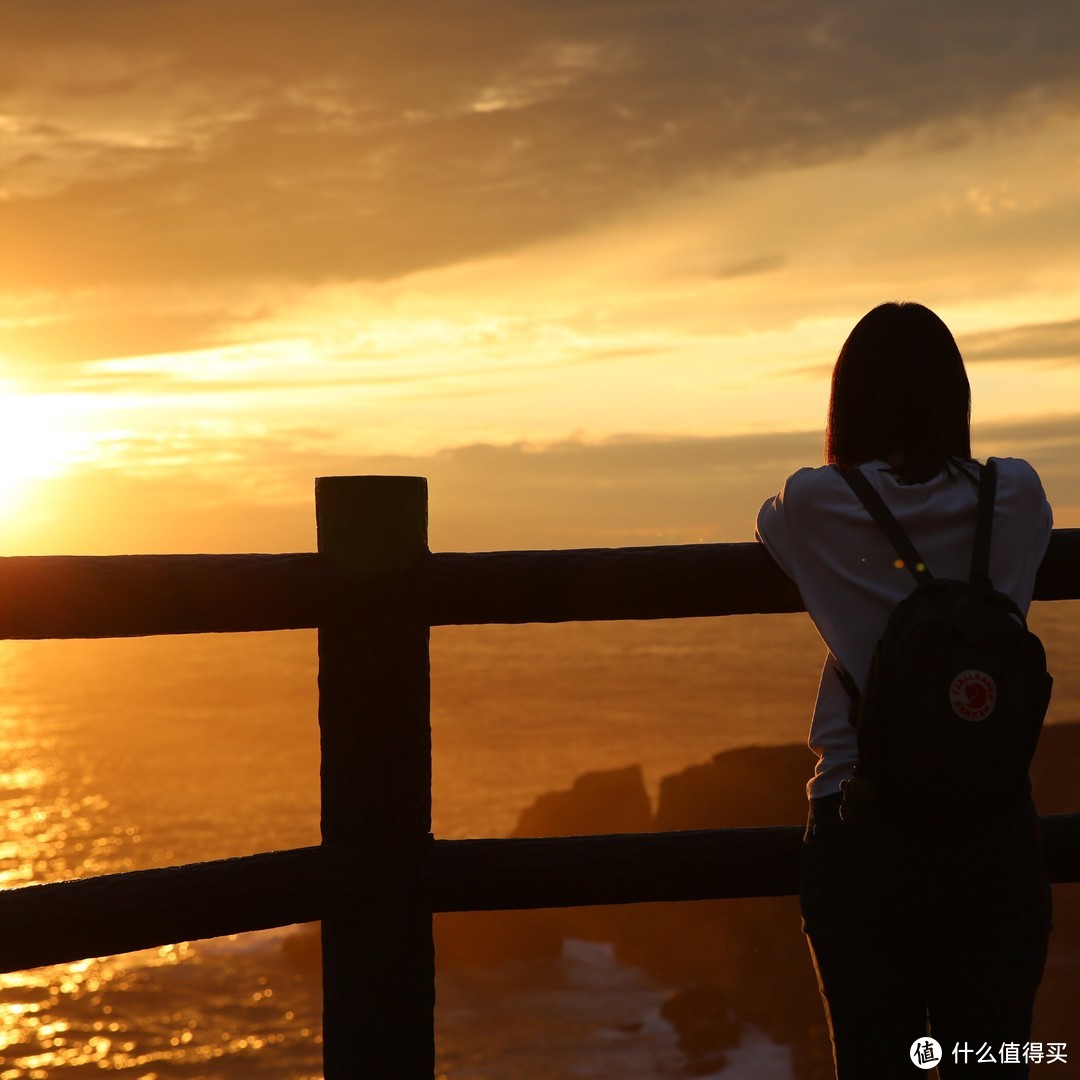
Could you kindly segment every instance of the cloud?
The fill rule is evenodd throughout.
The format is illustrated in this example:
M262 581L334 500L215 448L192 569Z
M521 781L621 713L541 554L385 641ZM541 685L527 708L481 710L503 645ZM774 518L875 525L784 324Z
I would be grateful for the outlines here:
M1080 362L1080 319L1047 323L1023 325L966 335L958 343L966 360L977 361L1063 360L1073 362Z
M676 185L707 176L736 176L857 155L886 137L933 128L939 139L958 140L1014 111L1074 106L1080 98L1080 12L1070 0L1023 7L1000 0L867 4L852 0L814 6L787 0L768 7L629 0L626 4L463 1L452 7L427 1L398 10L383 2L167 2L144 6L125 0L78 0L59 6L15 0L7 4L0 53L0 108L9 138L0 177L0 233L6 238L0 288L72 288L105 282L384 279L510 250L626 215Z
M4 553L116 553L146 551L285 551L314 549L314 478L332 475L410 475L428 478L432 550L500 550L750 541L757 511L795 469L821 463L822 435L818 430L700 438L625 435L596 442L577 436L550 443L468 444L424 454L368 454L343 451L335 439L319 428L237 431L235 426L202 424L175 435L131 436L104 447L99 462L41 482L33 507L5 527ZM1080 414L976 425L973 433L976 456L1024 456L1037 468L1054 509L1057 528L1080 527L1080 481L1074 464L1080 456Z
M181 551L310 550L313 544L313 481L320 475L415 475L428 477L433 550L483 550L640 545L751 539L756 510L794 468L820 460L821 434L801 433L701 439L627 436L595 443L575 437L552 443L475 444L452 447L429 454L367 454L343 452L326 433L315 429L237 432L232 428L203 424L173 434L121 436L99 446L96 461L40 483L30 511L5 531L5 553Z
M423 458L379 458L356 462L357 469L429 476L433 546L486 549L532 547L614 546L749 540L759 506L797 469L822 463L822 432L808 431L704 438L624 436L595 443L575 438L543 446L525 444L463 446ZM1058 526L1080 525L1080 483L1074 465L1080 454L1080 416L987 425L976 429L976 453L1027 457L1038 468L1051 500L1059 503Z
M727 280L753 276L770 273L784 267L788 261L787 257L777 253L753 257L740 261L716 265L711 272L711 276L719 280Z
M236 313L221 311L158 313L135 310L21 322L0 323L0 355L18 364L21 372L41 371L54 381L60 376L77 374L87 362L102 359L140 356L162 351L163 343L172 351L190 350L208 347L219 341L223 333L241 319Z

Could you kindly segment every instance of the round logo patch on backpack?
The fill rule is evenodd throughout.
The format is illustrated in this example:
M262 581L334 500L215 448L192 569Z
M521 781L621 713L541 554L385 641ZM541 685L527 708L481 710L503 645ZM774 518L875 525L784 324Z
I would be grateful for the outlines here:
M992 711L996 702L996 686L992 677L986 673L978 670L970 669L962 672L955 677L949 689L949 701L954 712L963 719L970 721L980 721L986 719Z

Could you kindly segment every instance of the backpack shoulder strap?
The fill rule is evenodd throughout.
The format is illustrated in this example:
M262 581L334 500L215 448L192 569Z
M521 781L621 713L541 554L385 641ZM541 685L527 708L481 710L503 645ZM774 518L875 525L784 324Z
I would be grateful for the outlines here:
M991 584L989 569L990 546L996 486L996 468L989 460L981 467L980 472L976 531L969 579L972 583Z
M829 650L829 660L840 683L850 699L851 707L849 714L849 719L853 726L855 725L855 713L861 697L860 688L851 675L831 650Z
M881 497L858 467L846 469L837 469L890 542L905 566L919 584L931 580L933 576L910 539L901 527Z

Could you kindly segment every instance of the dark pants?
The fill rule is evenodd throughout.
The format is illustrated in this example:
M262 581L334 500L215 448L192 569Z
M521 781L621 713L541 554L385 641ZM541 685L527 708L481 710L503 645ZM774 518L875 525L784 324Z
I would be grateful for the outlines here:
M962 829L901 819L892 823L852 824L839 819L839 796L812 800L803 846L800 890L803 920L827 1013L838 1080L882 1080L929 1075L911 1062L911 1045L928 1033L942 1045L941 1076L978 1065L977 1077L1029 1075L1022 1051L1029 1039L1035 993L1043 971L1050 925L1050 889L1039 843L1034 807L1028 798L994 824ZM1001 1065L1002 1056L1013 1057L1009 1044L1017 1045L1020 1062Z

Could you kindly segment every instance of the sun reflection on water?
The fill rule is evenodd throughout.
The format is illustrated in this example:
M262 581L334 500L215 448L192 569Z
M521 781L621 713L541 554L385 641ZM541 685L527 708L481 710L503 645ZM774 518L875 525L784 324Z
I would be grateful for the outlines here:
M297 726L296 715L315 715L306 703L314 691L306 643L258 641L153 639L130 642L1 642L0 659L0 889L241 854L267 846L303 846L317 827L317 813L295 811L296 790L316 789L317 769L302 771L294 739L271 742L282 750L261 787L248 775L253 743L271 724L277 732ZM286 928L0 975L0 1080L26 1080L114 1068L142 1080L167 1077L218 1080L239 1075L301 1078L318 1076L321 990L318 974L282 946L295 931ZM297 682L302 703L281 692L269 704L251 688L269 678Z
M285 1044L310 1062L320 1041L310 1022L297 1032L289 1022L298 1014L284 1008L283 999L290 997L288 984L302 979L255 973L276 952L231 955L236 981L226 1002L215 984L214 971L228 940L207 947L186 943L115 957L101 958L0 976L0 1080L34 1080L61 1068L87 1066L99 1069L128 1070L165 1066L169 1076L231 1075L234 1068L258 1076L259 1051ZM318 1002L312 1001L304 1018L316 1019ZM208 1012L225 1021L225 1028L207 1020ZM139 1080L149 1080L158 1073L142 1072ZM206 1072L218 1062L222 1072Z
M0 844L0 885L6 887L103 873L132 866L131 860L119 854L124 845L139 843L137 830L116 825L109 827L104 820L110 803L98 793L77 790L71 779L55 766L55 748L49 741L38 741L24 735L13 737L5 718L0 720L0 825L4 836Z

